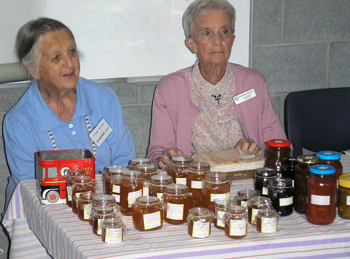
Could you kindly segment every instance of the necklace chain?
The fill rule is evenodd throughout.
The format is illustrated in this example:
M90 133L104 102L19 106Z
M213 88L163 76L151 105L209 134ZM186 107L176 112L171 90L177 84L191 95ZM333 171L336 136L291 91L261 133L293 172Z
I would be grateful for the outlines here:
M55 150L59 150L58 149L55 142L53 135L50 129L48 130L48 134L51 140L53 146ZM90 134L92 131L91 126L89 122L89 119L87 115L85 115L85 120L87 127L87 128ZM93 151L93 154L96 160L96 152L97 154L96 144L91 139Z

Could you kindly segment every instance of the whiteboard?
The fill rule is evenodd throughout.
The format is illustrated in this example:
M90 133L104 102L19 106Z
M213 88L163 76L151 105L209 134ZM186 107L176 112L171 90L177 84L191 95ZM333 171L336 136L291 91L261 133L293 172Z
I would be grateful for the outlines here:
M75 37L78 48L82 54L81 59L81 76L90 79L97 79L135 77L162 76L191 65L195 62L196 56L187 49L184 42L185 38L182 26L182 16L184 11L193 0L105 0L101 1L91 0L46 0L45 12L38 15L54 18L61 21L71 29ZM236 9L236 37L233 47L230 61L249 67L250 33L250 0L229 0ZM35 19L39 17L31 17Z

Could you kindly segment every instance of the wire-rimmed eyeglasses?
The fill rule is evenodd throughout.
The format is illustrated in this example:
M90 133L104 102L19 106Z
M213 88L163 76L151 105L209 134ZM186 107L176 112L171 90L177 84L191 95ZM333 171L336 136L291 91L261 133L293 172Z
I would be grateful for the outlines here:
M227 39L231 38L234 34L233 29L229 27L224 27L219 30L220 31L214 32L213 30L209 29L204 29L200 31L196 34L196 37L201 41L209 41L213 39L216 33L217 34L219 35L221 39Z

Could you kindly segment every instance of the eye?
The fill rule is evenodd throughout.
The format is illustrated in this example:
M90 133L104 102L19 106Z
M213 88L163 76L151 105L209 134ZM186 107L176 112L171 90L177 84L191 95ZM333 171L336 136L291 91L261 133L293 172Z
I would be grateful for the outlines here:
M71 54L75 54L76 53L76 49L74 48L73 48L69 50L70 55Z
M200 33L204 36L211 36L212 35L212 31L210 30L202 30L202 33Z
M55 61L59 60L60 56L59 55L55 55L57 56L54 56L53 61Z

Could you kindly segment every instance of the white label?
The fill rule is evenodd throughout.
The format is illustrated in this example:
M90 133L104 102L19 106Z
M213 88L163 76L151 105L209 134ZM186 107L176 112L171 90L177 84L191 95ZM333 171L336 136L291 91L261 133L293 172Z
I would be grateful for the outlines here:
M217 226L224 227L225 227L224 217L225 211L222 211L218 210L217 213Z
M210 225L209 227L210 222L193 222L193 226L192 237L201 238L205 238L209 236L209 231Z
M268 188L267 187L263 187L262 190L262 195L268 195Z
M123 232L122 228L106 228L105 231L106 229L105 243L113 244L122 242L123 240Z
M157 193L157 197L162 201L163 201L163 193Z
M255 218L259 211L259 209L252 209L251 223L254 224L255 224L254 220L255 222Z
M311 204L318 205L330 205L330 196L313 195L311 195Z
M117 203L120 203L120 195L116 194L111 194L114 196Z
M178 220L183 220L183 218L184 204L175 204L167 203L167 216L165 216L169 219Z
M241 206L245 206L243 207L247 208L247 201L241 201Z
M146 214L143 215L144 225L144 229L146 230L158 227L161 225L161 216L159 210L158 212Z
M292 197L284 198L280 198L279 201L279 205L282 206L288 206L293 204L293 195Z
M112 129L104 119L100 119L102 120L100 121L89 135L89 136L94 142L99 148L112 131Z
M67 193L67 195L68 201L72 201L72 186L68 186L66 187Z
M129 192L128 195L128 207L131 208L133 203L134 203L137 198L142 196L142 189L139 190L134 192Z
M105 219L98 219L97 234L98 235L102 235L102 221Z
M243 220L230 220L230 236L242 236L246 235L246 227L247 223L245 219L241 219Z
M211 202L213 202L217 199L221 199L221 200L225 199L228 200L229 198L229 193L226 193L222 194L211 194L210 199Z
M84 204L84 219L87 220L90 218L91 204Z
M253 98L256 97L256 94L254 89L253 88L249 90L233 97L233 99L236 105L237 105L248 100Z
M265 217L261 218L261 232L264 233L273 233L277 232L277 219L276 217L270 218L263 218Z
M149 187L143 187L143 196L149 196Z
M181 184L186 185L186 182L187 178L176 178L176 184Z
M191 181L191 188L196 189L203 189L203 181Z
M112 192L115 193L120 193L120 185L113 185Z
M350 196L347 196L346 201L346 205L350 205Z

